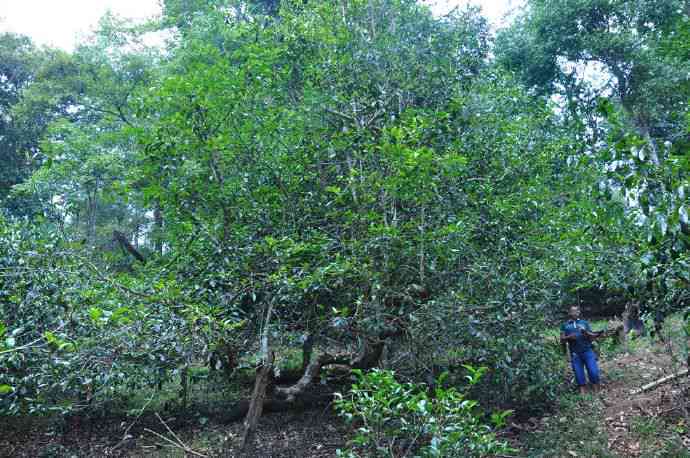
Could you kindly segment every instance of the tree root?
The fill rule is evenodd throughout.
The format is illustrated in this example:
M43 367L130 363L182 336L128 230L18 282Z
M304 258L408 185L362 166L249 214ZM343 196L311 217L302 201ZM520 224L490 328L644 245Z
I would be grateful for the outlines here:
M377 365L381 357L385 343L381 340L367 340L362 349L356 356L348 355L332 355L325 352L312 357L301 376L291 386L275 386L276 380L272 378L272 370L269 374L265 365L257 372L254 393L251 399L242 400L231 407L223 417L225 423L235 422L244 418L251 423L248 430L252 430L262 412L272 412L297 411L325 404L332 401L334 393L318 394L309 393L309 389L314 385L320 375L323 368L332 365L342 368L355 369L367 369ZM243 440L243 444L248 444L249 437ZM261 396L262 389L265 395Z

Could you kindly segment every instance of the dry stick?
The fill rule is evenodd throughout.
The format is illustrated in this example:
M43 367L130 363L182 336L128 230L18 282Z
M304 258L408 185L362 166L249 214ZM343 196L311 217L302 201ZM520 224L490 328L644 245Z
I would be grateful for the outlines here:
M147 428L144 429L144 430L162 439L170 444L186 453L192 454L198 456L207 458L207 456L193 450L187 448L158 433L157 432Z
M113 287L123 292L128 293L141 298L150 298L154 295L136 291L123 285L108 277L103 274L94 264L89 261L85 260L85 264L94 272L101 281L108 283Z
M180 439L170 428L167 424L160 416L157 412L156 415L159 420L165 427L170 434L175 438L177 442L174 441L157 432L150 429L146 428L144 430L164 440L177 448L182 450L187 453L201 457L207 458L207 456L190 448L183 442Z
M669 375L647 384L640 388L631 392L631 395L635 395L640 394L653 389L663 384L681 377L688 375L688 370L686 369L673 374Z
M114 446L111 450L115 450L121 446L128 438L128 434L132 427L136 424L143 413L148 406L154 398L154 395L152 395L140 410L137 416L134 420L126 429L120 442Z
M45 339L42 337L40 338L35 340L27 344L9 349L0 351L0 355L21 351L30 348L36 348L45 346L47 344L37 345L37 344Z
M156 416L159 420L165 427L168 431L177 441L180 445L184 446L184 448L189 448L182 440L175 434L167 424L160 416L157 411L155 414Z

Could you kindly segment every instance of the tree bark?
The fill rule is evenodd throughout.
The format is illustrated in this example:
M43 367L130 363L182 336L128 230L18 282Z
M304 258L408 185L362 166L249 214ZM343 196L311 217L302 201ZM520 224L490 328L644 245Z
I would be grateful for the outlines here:
M293 402L297 397L302 396L313 383L320 374L322 367L326 365L343 362L343 358L338 358L325 353L323 353L312 360L307 367L303 375L294 385L287 387L275 387L275 395L285 398L289 402Z
M350 366L354 369L368 369L377 365L381 358L385 342L379 339L366 339L362 348L357 357L350 362Z
M258 372L253 392L244 423L244 429L240 444L241 450L246 450L249 445L252 441L255 430L263 411L266 394L272 377L274 356L272 352Z
M127 238L122 232L115 230L113 233L113 239L119 243L122 247L124 249L140 262L143 264L146 262L145 257L131 244Z
M245 417L244 429L240 444L241 450L246 450L250 445L259 420L263 412L277 412L302 409L329 402L333 399L333 393L325 393L313 394L308 392L320 375L322 368L328 365L339 365L352 369L368 369L379 363L385 344L382 339L367 339L359 353L354 357L350 355L331 355L327 353L323 353L311 358L302 375L296 383L286 387L275 386L273 375L274 356L273 351L257 372L252 397L248 400L241 401L229 410L224 420L228 422L233 422ZM262 343L262 349L267 350L267 331L265 327L263 334ZM271 307L267 314L266 327L270 319Z
M630 309L631 305L627 303L625 310L622 315L623 326L620 328L619 335L619 340L625 352L629 351L628 350L628 342L627 338L629 330L630 330L629 325Z
M160 202L156 201L154 208L154 223L155 227L154 240L154 248L158 255L163 256L163 218L161 206Z
M274 352L270 350L269 343L269 331L273 307L272 301L266 311L266 315L261 334L261 339L262 365L258 370L253 392L246 417L244 423L244 429L240 444L241 450L245 451L252 441L255 430L263 411L264 403L269 386L272 382L273 376L273 372Z
M302 373L306 372L307 368L311 361L313 350L314 342L314 338L312 334L307 334L302 346L302 351L303 355L302 360Z

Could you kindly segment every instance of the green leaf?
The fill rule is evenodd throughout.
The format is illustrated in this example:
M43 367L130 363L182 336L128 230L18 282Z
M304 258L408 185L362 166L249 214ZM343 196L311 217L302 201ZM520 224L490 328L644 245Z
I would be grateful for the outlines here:
M10 393L14 391L13 387L9 385L3 384L1 385L0 386L0 395L5 395Z
M59 340L55 335L55 334L50 331L46 331L43 336L47 342L48 343L52 345L53 344L57 345L57 344Z
M103 310L99 308L95 307L91 307L89 310L89 315L94 322L98 321L102 316L103 314Z

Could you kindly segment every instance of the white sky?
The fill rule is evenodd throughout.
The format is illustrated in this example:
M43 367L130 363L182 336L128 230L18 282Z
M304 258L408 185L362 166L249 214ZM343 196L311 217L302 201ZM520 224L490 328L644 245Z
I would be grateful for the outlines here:
M94 28L103 14L109 10L121 16L129 18L143 19L160 13L159 0L0 0L0 32L9 31L30 36L36 43L55 46L68 50L73 49L79 38Z
M73 49L79 38L94 28L102 15L108 10L126 18L143 19L160 13L160 0L0 0L0 32L8 31L29 35L36 43L55 46L68 50ZM494 25L498 25L505 14L521 2L521 0L423 0L441 15L455 6L471 3L481 5L485 13Z
M431 6L434 11L439 14L443 14L449 11L453 8L459 6L461 7L468 4L479 5L482 9L484 15L488 17L494 27L501 25L505 15L520 7L524 2L524 0L421 0L425 3Z

